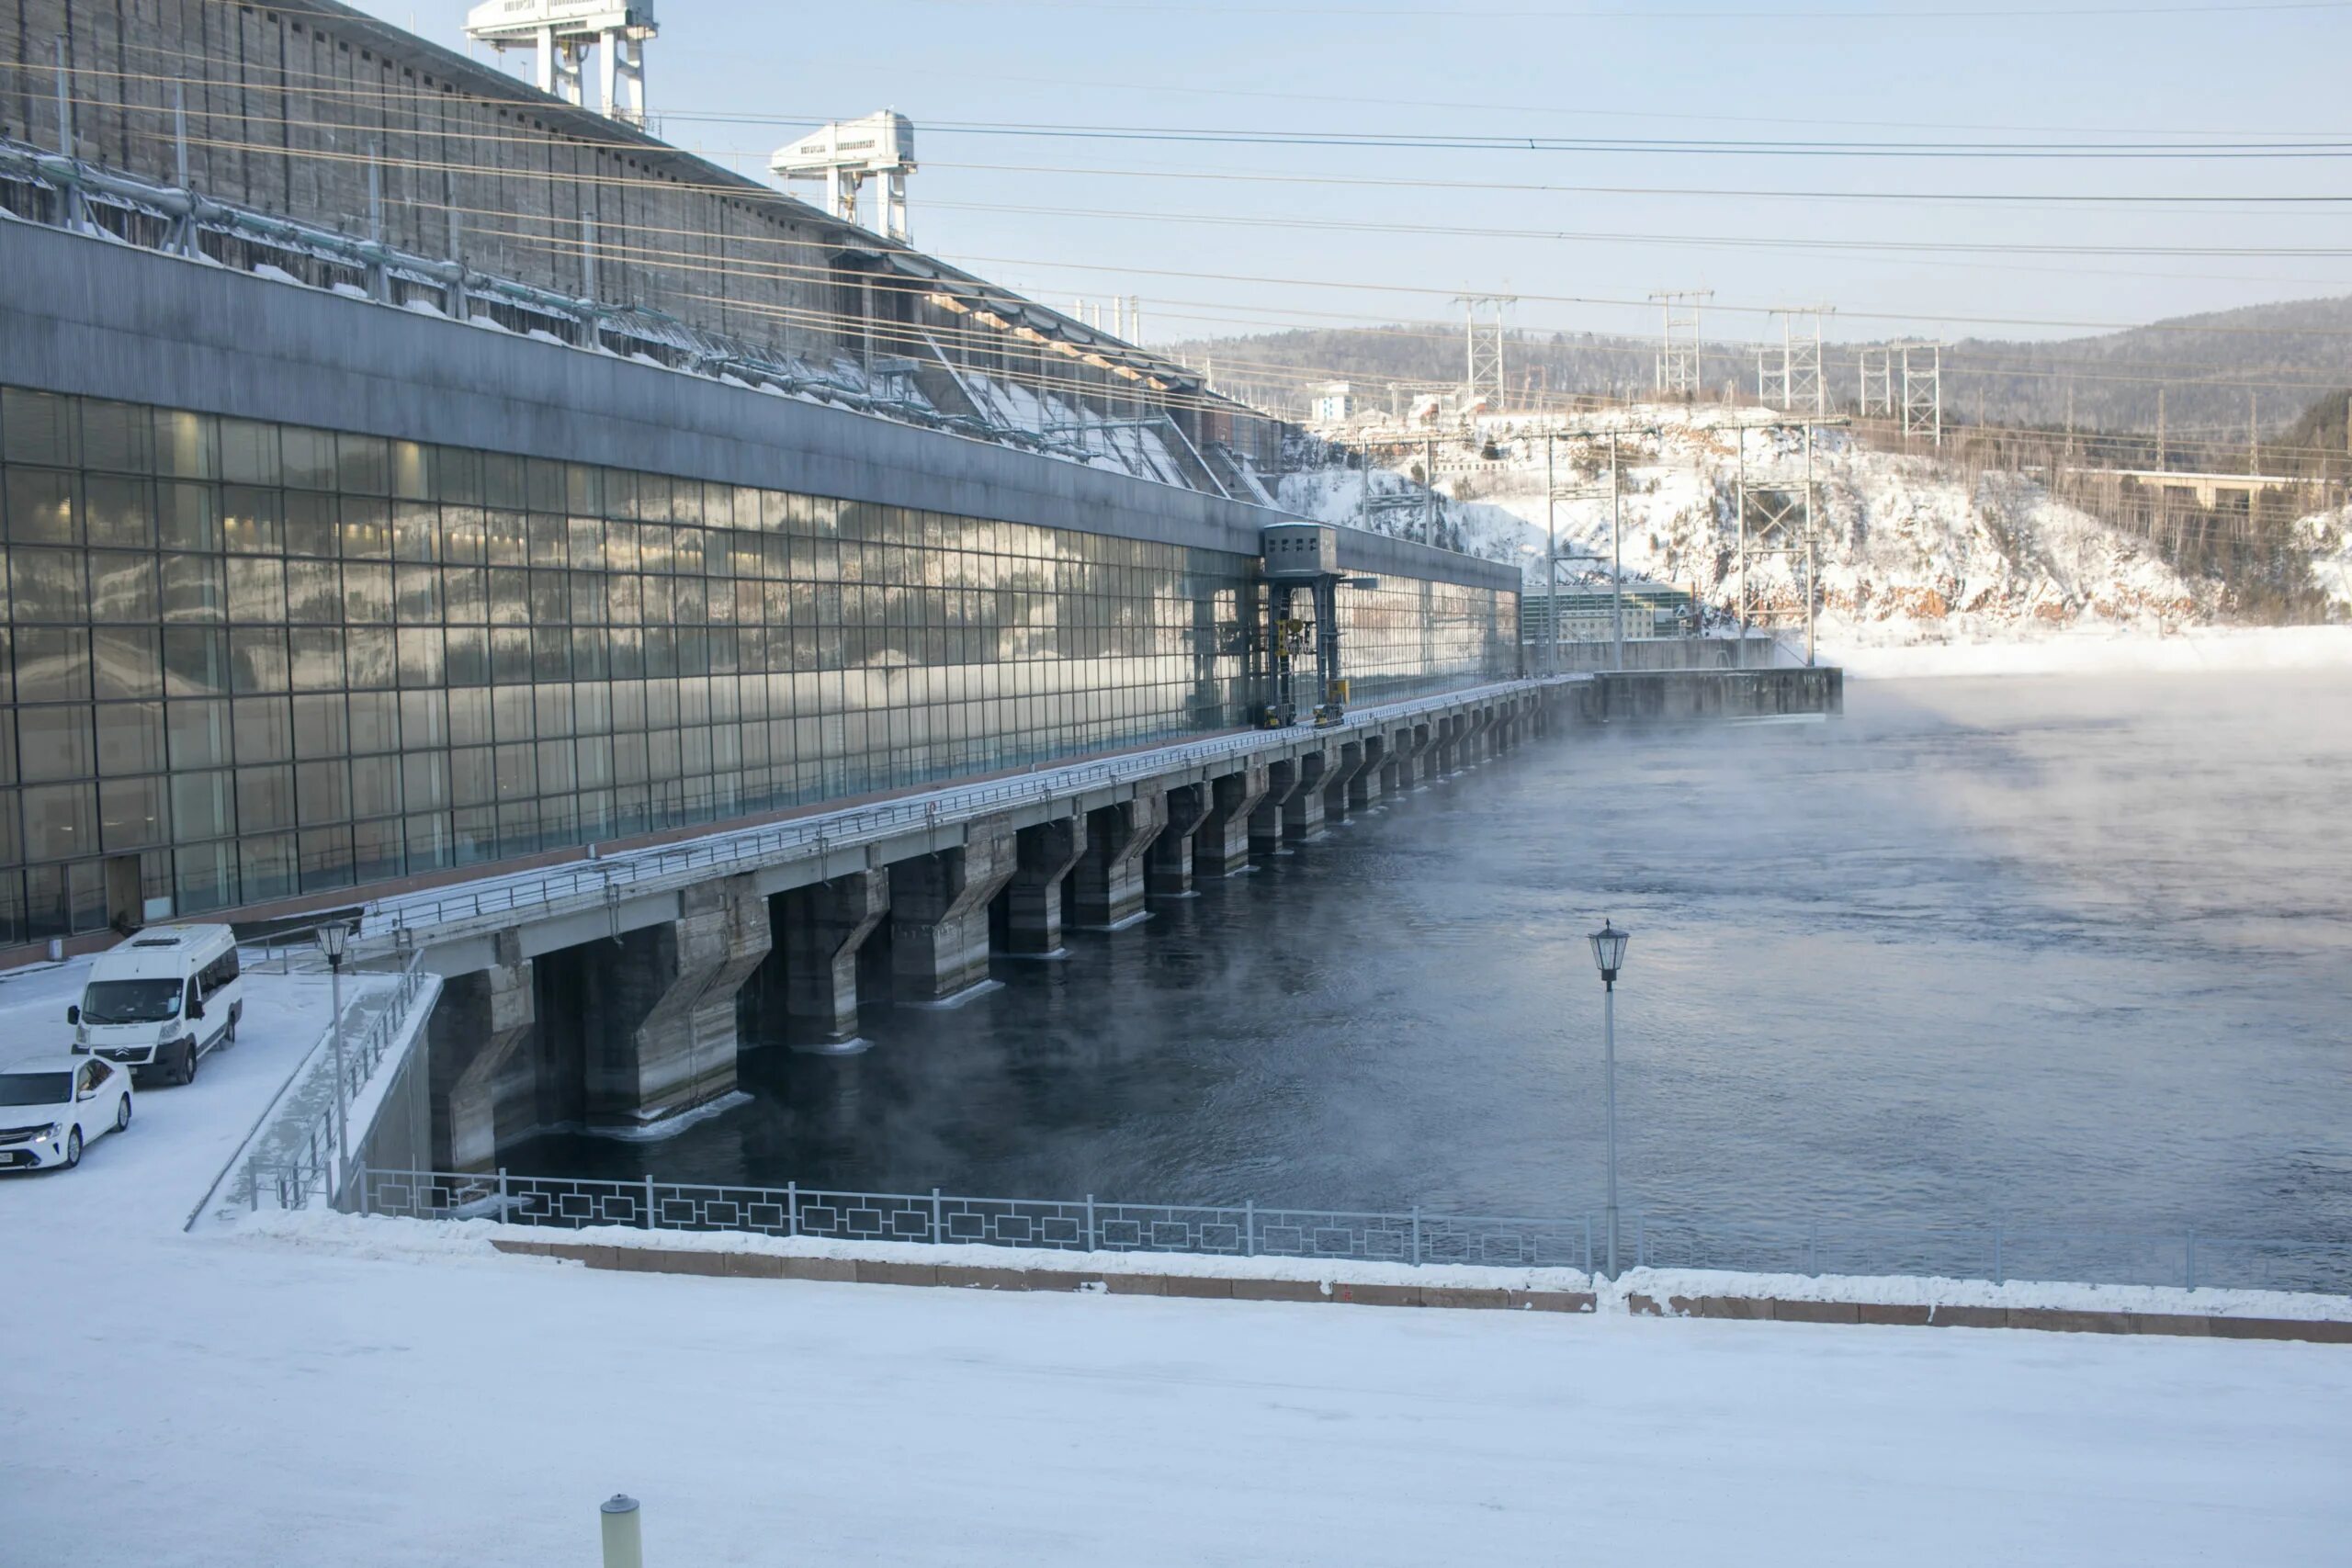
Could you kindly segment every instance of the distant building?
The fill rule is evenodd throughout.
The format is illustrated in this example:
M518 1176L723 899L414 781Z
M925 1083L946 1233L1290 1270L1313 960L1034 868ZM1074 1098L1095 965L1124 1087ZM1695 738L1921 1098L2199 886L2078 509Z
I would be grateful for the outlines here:
M1357 412L1350 382L1330 382L1323 385L1311 402L1310 423L1327 425L1343 423Z

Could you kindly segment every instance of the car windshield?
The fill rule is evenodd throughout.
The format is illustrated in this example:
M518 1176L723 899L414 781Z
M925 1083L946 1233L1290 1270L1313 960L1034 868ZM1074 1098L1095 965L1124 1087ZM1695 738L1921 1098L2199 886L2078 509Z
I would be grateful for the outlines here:
M182 987L176 978L95 982L87 987L82 1003L84 1022L99 1025L149 1023L168 1021L177 1015Z
M60 1104L71 1100L70 1072L0 1074L0 1106L25 1106Z

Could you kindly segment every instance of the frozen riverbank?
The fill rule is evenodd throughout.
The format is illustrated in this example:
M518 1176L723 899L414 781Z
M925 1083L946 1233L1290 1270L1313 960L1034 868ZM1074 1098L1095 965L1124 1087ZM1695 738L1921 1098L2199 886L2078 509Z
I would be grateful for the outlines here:
M2020 632L1982 640L1894 643L1823 630L1819 661L1845 668L1849 675L1869 679L2020 675L2336 670L2352 669L2352 626L2268 627L2198 627L2165 635L2100 630L2054 632L2040 636Z

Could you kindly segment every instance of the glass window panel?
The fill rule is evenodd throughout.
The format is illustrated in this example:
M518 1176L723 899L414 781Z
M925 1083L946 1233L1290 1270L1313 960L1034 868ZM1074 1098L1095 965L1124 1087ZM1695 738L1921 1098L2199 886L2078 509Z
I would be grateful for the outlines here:
M344 633L336 627L295 627L288 634L291 686L298 691L339 691L345 684L344 654Z
M441 685L447 678L443 634L437 627L402 626L397 633L398 685L404 688Z
M358 691L350 694L346 703L350 750L356 754L399 750L399 699L395 693Z
M85 705L22 707L17 713L23 779L35 782L87 777L96 772L93 711Z
M347 494L387 495L390 490L390 445L384 438L344 433L334 436L337 470L335 487Z
M539 568L561 568L567 565L566 553L568 527L563 517L535 513L527 518L528 564Z
M295 769L298 826L319 826L345 822L351 818L348 765L341 760L299 762Z
M425 816L413 816L407 818L404 827L407 865L412 874L445 868L453 863L453 841L449 819L446 813Z
M346 886L353 880L353 870L350 831L347 825L305 831L299 835L300 878L303 891Z
M388 625L393 620L393 602L390 567L382 565L346 564L343 569L344 618L350 623Z
M90 633L78 629L61 627L18 627L14 634L17 700L25 703L88 700L91 694Z
M530 682L533 671L533 651L530 630L527 626L514 627L494 627L492 634L492 667L493 682L502 685Z
M292 827L295 819L293 771L286 766L238 768L235 774L235 794L238 829L242 834Z
M232 705L232 726L236 760L241 763L286 761L292 756L289 700L284 697L238 698Z
M144 474L153 472L154 465L152 411L144 406L85 399L82 400L82 460L85 467L119 472Z
M238 846L241 895L248 902L260 902L288 897L297 891L296 862L298 853L295 840L289 833L265 837L241 836Z
M167 555L163 558L163 613L164 621L178 623L219 623L226 617L227 603L222 558L206 555ZM238 565L251 564L240 558Z
M274 558L231 557L226 563L229 617L235 622L283 623L288 619L285 562Z
M177 913L194 914L233 906L241 901L237 889L237 845L223 841L179 849L175 854L175 893Z
M21 795L25 821L25 850L28 862L64 860L98 853L96 785L89 784L26 788Z
M202 769L224 765L232 760L229 706L225 702L179 701L166 704L165 722L170 768L175 771Z
M166 695L200 696L225 694L230 688L228 641L224 633L209 629L167 628L163 637Z
M292 701L294 755L299 759L321 759L345 756L349 750L346 710L342 694L321 696L296 696Z
M280 457L284 484L311 491L331 491L335 485L335 445L332 434L291 425L279 427Z
M281 482L277 426L268 423L224 418L218 422L221 478L236 483L274 487Z
M102 849L110 853L168 844L170 836L164 779L159 776L111 780L101 782L98 794Z
M487 631L480 627L452 627L447 632L446 664L447 682L453 687L487 685L491 677Z
M81 543L81 514L76 497L78 483L74 476L62 472L10 467L5 479L7 532L10 541L73 545Z
M171 780L172 815L175 837L184 841L230 836L236 831L234 779L228 772L175 773Z
M417 501L430 501L435 497L433 470L435 449L415 442L395 441L390 443L391 486L394 496Z
M448 756L444 751L405 753L400 759L403 794L407 809L443 808L450 805Z
M80 460L75 412L71 399L55 394L8 388L0 390L0 456L10 461L43 463L64 467L76 466Z
M334 496L311 491L288 490L282 496L283 528L286 550L291 555L317 558L333 558L339 554L339 530Z
M447 759L450 797L453 804L459 807L480 806L494 801L497 792L495 761L491 748L459 748L449 752Z
M396 559L407 562L425 563L437 562L441 558L440 542L439 507L429 502L403 502L395 505L393 522L393 554Z
M444 559L454 564L481 565L488 558L485 515L479 507L445 504L442 510L441 547Z
M341 554L347 559L384 560L391 558L390 503L379 500L345 496L338 502L341 521Z
M380 817L401 810L401 761L398 756L356 757L349 764L351 809L355 818Z
M156 558L152 554L93 550L89 558L91 617L100 621L154 622L160 620L161 605Z
M342 570L332 560L295 558L286 561L288 619L296 622L334 626L344 622Z
M85 533L92 545L128 548L153 547L155 542L155 499L152 479L91 475L85 479Z
M87 592L84 576L85 558L81 551L15 546L8 550L15 615L19 621L81 623L88 613Z
M167 549L215 552L223 548L215 490L208 485L164 481L155 486L156 512L161 544Z
M402 869L402 824L397 818L380 820L357 822L353 826L354 874L358 882L379 880L399 875Z
M283 499L278 491L224 486L220 492L220 512L223 544L228 552L238 554L278 555L284 549Z
M181 478L203 479L216 477L214 418L187 411L155 410L153 416L158 472Z
M347 682L354 690L389 690L395 685L398 673L392 631L390 627L356 626L345 632L345 663Z
M411 691L399 694L401 741L403 749L443 748L450 743L450 731L446 694L436 691Z
M96 710L99 773L106 777L163 772L165 767L163 703L102 703Z
M484 497L483 462L481 453L461 448L437 447L434 449L435 478L440 500L469 505L481 505Z
M231 668L233 690L238 693L283 692L290 685L287 635L285 628L239 628L231 630Z

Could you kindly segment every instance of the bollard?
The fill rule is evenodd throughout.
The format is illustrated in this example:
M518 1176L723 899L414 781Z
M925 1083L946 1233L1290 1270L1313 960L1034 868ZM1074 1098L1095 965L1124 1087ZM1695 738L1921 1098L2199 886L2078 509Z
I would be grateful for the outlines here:
M600 1506L603 1568L642 1568L643 1559L639 1506L638 1501L623 1494L616 1494Z

